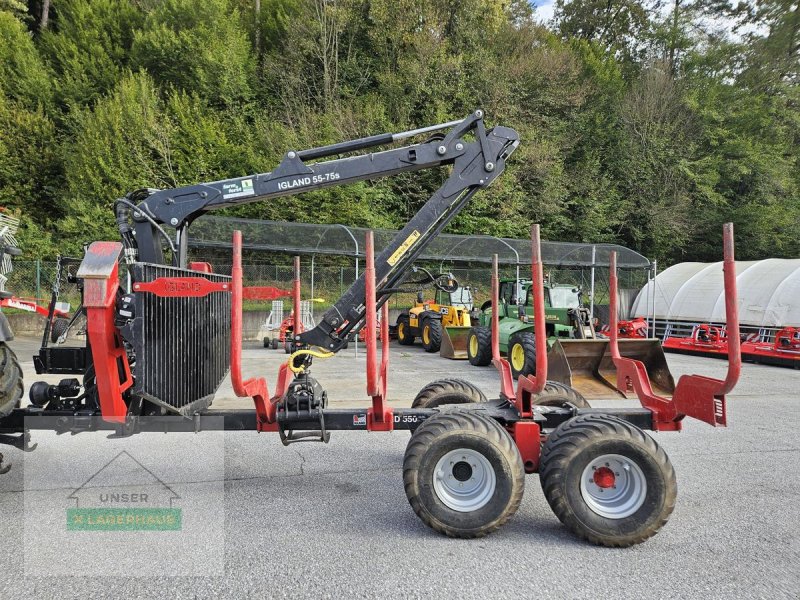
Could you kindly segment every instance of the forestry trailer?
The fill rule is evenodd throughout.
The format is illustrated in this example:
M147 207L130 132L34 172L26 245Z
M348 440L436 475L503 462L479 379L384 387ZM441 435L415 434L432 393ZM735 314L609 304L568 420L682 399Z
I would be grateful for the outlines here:
M46 429L72 433L109 429L123 436L147 431L195 433L214 428L278 433L285 445L298 441L329 441L331 430L412 431L403 464L404 488L413 511L431 528L452 537L469 538L486 535L509 521L521 503L526 473L539 473L545 495L559 519L578 535L598 545L627 546L644 541L664 525L675 503L675 476L666 454L644 430L677 431L686 416L725 426L725 394L732 389L738 375L738 348L730 345L730 372L725 381L684 375L671 398L656 397L639 362L614 355L620 377L617 385L637 389L640 408L580 409L570 402L569 389L547 383L544 329L537 330L537 376L520 377L516 390L506 360L500 359L495 326L492 352L501 375L501 395L487 401L477 389L461 380L444 379L425 386L411 408L392 408L385 398L389 348L388 327L382 327L380 363L375 336L378 310L387 324L389 292L399 289L414 260L477 192L488 187L501 173L519 141L516 131L502 126L486 128L480 109L462 120L396 134L385 134L287 154L272 172L164 190L139 190L114 203L121 241L97 241L89 245L77 273L87 320L87 344L81 350L48 347L48 372L78 374L58 385L33 384L30 406L14 409L0 420L1 441L26 446L31 430ZM293 332L292 353L279 370L276 387L270 395L265 378L242 378L242 234L234 231L232 276L217 275L208 264L187 262L188 235L192 222L211 210L353 182L442 166L450 168L444 184L376 257L371 234L366 237L366 270L311 330ZM322 383L311 377L312 359L332 357L361 327L366 327L368 408L330 409ZM254 409L209 409L216 390L228 372L236 395L253 399ZM732 236L728 228L725 245L728 322L731 340L737 340ZM538 320L545 318L537 230L533 230L533 276ZM313 161L442 131L420 143L316 162ZM122 261L130 275L130 284L122 285L119 270ZM294 302L297 309L301 292L296 274Z

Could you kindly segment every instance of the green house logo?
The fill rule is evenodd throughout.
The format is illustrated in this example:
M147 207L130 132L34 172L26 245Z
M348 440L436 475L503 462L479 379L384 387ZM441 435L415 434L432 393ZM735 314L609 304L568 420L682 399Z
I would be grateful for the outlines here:
M66 509L66 528L70 531L180 531L182 527L182 509L174 506L175 501L180 500L180 496L149 469L127 452L123 450L69 495L68 499L75 502L75 506Z

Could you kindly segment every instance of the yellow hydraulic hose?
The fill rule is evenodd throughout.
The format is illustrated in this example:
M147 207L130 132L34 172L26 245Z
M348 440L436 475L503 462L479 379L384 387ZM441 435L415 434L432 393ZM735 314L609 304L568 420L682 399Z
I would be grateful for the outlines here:
M303 373L305 369L303 365L296 367L294 365L294 358L303 355L309 355L316 358L321 358L321 359L333 357L335 353L322 350L301 349L291 354L288 360L287 366L295 374Z

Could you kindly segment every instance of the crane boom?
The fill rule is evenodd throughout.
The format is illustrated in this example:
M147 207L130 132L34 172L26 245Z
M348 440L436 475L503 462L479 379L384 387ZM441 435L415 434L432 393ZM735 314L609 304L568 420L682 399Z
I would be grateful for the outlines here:
M163 227L176 229L176 244L171 243L173 266L185 267L187 262L188 228L193 221L209 211L264 200L294 195L318 189L385 177L401 173L452 165L449 177L376 258L377 295L381 304L389 297L381 291L394 288L422 251L458 213L476 192L489 186L504 170L506 160L520 142L517 132L502 125L486 130L483 111L477 109L465 119L393 134L382 134L307 150L287 152L276 169L270 172L171 189L139 192L117 202L117 218L128 256L141 262L164 264L163 238L167 237ZM298 344L322 347L334 353L345 345L347 337L363 320L365 312L365 285L363 274L324 315L317 327L299 335ZM307 164L305 161L336 156L387 144L436 131L444 133L425 142L381 151Z

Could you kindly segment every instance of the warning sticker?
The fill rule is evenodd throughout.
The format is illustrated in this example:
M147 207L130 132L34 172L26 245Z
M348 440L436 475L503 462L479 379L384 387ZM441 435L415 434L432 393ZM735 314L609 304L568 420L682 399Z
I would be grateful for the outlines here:
M358 415L353 415L353 425L356 426L366 426L367 422L366 416L365 414L362 414Z
M255 195L253 183L253 179L247 178L249 179L244 179L237 182L225 183L223 185L223 198L226 199L241 197Z
M418 230L414 230L389 258L386 263L393 267L421 236L420 232Z

